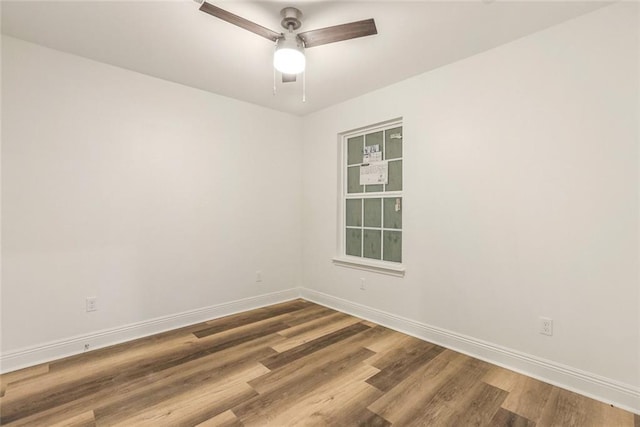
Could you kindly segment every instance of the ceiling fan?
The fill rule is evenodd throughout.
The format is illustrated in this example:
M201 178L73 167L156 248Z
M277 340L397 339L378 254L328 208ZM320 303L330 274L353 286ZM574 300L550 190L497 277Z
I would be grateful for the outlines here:
M302 12L294 7L287 7L281 10L281 25L286 31L282 33L272 30L203 1L199 10L268 39L275 43L274 68L281 72L283 82L296 82L296 75L304 71L306 64L304 49L337 42L377 34L377 29L373 18L314 30L300 32L296 32L301 26Z

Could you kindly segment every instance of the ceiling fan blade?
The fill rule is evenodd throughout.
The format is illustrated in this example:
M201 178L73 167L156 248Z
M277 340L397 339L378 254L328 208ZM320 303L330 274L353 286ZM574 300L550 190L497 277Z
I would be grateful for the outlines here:
M283 35L246 19L219 8L204 1L199 9L199 10L206 13L247 30L272 41L274 41Z
M294 74L289 74L283 73L282 76L282 81L283 83L294 82L296 81L296 75Z
M303 40L306 48L313 47L330 43L357 38L377 34L377 30L374 19L368 19L360 21L299 33L299 37Z

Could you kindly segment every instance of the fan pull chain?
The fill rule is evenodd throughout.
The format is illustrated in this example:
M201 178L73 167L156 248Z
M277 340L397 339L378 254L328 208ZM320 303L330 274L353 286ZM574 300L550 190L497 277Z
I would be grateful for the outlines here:
M276 70L272 63L273 73L273 95L275 96L277 92L276 83ZM279 38L275 40L274 49L274 55L277 50L278 42Z
M302 75L303 81L303 87L302 102L305 103L306 101L306 66L304 71L303 69ZM303 48L306 48L306 44L305 44L304 40L302 40L302 44Z

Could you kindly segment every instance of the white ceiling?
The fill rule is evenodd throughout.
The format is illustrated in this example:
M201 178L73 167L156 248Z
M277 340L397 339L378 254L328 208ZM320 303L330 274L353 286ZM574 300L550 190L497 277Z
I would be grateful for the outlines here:
M410 77L492 48L596 9L606 4L592 1L496 1L486 0L464 1L373 1L296 1L286 2L258 1L249 2L208 0L213 4L274 30L281 31L279 11L286 6L297 6L304 14L302 31L320 28L374 17L378 30L378 35L307 49L307 101L303 104L301 82L283 84L278 82L278 94L273 95L272 42L199 11L199 4L192 0L172 1L2 1L2 33L63 51L186 85L293 114L304 115Z

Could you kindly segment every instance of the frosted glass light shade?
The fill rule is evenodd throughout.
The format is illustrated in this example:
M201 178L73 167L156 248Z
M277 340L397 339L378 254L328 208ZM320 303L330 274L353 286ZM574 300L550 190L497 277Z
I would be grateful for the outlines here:
M275 68L279 71L286 74L297 74L305 70L306 61L303 49L302 47L298 46L297 42L293 39L287 38L281 41L280 41L274 54L274 59L273 63Z

